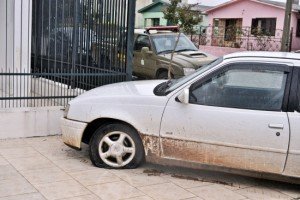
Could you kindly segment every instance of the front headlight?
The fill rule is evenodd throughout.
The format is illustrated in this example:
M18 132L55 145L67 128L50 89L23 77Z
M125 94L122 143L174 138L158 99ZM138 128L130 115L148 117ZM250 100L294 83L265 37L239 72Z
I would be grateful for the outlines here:
M183 68L183 71L185 76L188 75L193 74L196 70L192 68Z
M64 112L64 118L67 118L70 106L70 104L69 104L65 107Z

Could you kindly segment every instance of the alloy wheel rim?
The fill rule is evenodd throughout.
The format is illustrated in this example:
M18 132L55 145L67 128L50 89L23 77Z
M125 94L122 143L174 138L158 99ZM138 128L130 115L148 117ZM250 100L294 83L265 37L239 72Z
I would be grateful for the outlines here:
M112 167L114 167L118 168L123 167L130 163L133 159L135 155L136 149L135 144L132 138L126 133L118 131L114 131L104 136L101 140L99 146L99 154L103 162Z

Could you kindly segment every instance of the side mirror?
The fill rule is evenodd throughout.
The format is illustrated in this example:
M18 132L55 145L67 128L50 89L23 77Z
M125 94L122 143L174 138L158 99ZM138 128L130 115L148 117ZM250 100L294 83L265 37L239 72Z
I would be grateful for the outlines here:
M181 94L177 97L178 101L184 104L189 104L189 89L187 88L183 90Z
M143 47L141 50L142 55L146 55L149 54L147 55L152 54L152 51L150 51L149 47Z

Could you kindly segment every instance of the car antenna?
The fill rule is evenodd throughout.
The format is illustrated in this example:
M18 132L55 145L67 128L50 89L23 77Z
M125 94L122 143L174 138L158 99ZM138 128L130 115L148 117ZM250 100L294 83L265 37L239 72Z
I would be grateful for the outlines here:
M172 75L171 73L173 61L174 55L175 52L179 42L181 34L179 27L178 29L178 34L174 48L172 51L171 56L171 58L168 69L168 79L170 80L172 79Z

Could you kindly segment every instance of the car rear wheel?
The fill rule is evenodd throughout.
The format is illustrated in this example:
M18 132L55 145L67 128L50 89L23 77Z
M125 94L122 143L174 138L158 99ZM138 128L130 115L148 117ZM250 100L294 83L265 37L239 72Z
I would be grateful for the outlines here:
M139 136L134 129L128 126L121 124L110 124L99 128L94 134L90 142L90 157L93 164L98 167L111 168L125 168L130 169L138 167L144 160L145 156L142 142Z

